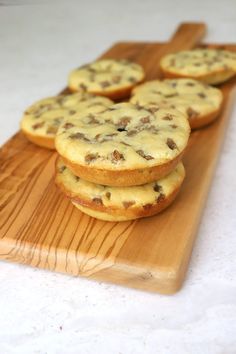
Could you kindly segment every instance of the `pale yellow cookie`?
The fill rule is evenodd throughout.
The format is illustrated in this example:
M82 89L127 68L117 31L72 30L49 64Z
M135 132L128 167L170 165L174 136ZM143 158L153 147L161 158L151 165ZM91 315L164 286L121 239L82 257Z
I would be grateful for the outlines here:
M218 84L223 82L229 79L235 75L236 71L236 53L224 50L216 49L192 49L194 50L183 51L172 54L167 55L161 59L160 65L165 77L172 78L185 77L189 77L200 80L206 83L211 84Z
M119 60L111 59L101 59L73 70L70 74L68 83L70 91L79 91L84 90L96 94L108 97L112 99L120 99L129 96L131 90L134 86L143 81L145 76L143 68L139 65L128 60L123 59Z
M222 105L223 97L221 90L196 80L192 79L169 79L161 81L157 80L150 81L136 87L132 92L133 97L131 98L130 102L149 108L169 106L180 111L188 115L190 126L193 129L203 127L216 119L219 114Z
M67 118L83 113L96 113L101 111L113 104L111 100L107 98L93 95L88 93L81 92L69 95L61 95L43 99L30 106L24 113L21 123L21 129L30 141L38 145L51 149L55 148L54 142L56 133L60 124Z
M65 124L60 126L55 141L57 151L62 157L66 165L77 175L91 182L115 186L122 186L139 185L157 180L165 176L173 170L182 157L187 144L190 132L190 127L186 115L174 109L160 109L156 112L128 103L119 103L109 107L101 113L77 116L74 120L72 116Z
M158 213L170 205L175 198L185 177L185 171L182 163L179 163L173 171L167 176L162 179L141 186L121 187L111 187L89 182L74 175L65 165L61 159L58 159L56 167L56 183L65 195L72 201L75 206L85 213L99 219L111 221L121 221L135 219L150 216Z

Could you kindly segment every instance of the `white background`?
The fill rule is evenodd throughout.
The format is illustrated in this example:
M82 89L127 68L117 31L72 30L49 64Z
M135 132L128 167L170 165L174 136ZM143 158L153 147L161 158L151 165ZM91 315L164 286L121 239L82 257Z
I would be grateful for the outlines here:
M126 354L236 354L236 215L235 211L236 199L236 109L234 109L227 132L222 152L200 227L186 280L181 291L174 296L162 296L53 273L4 262L0 262L0 354L18 353L31 354L75 354L79 353ZM236 42L236 4L234 0L217 1L156 1L152 0L132 1L82 1L6 1L0 0L0 143L5 142L18 128L22 112L28 105L43 97L56 94L65 86L68 72L83 63L94 59L117 40L167 40L179 22L195 20L207 22L209 31L205 40L215 42Z

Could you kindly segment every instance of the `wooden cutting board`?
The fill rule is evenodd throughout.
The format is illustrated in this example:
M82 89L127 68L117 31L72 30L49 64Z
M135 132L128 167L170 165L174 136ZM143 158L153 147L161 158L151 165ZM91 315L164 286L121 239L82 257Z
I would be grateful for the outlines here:
M228 121L232 99L232 89L236 81L232 80L222 86L225 97L225 105L220 118L213 124L192 134L184 161L186 168L187 176L180 194L174 204L160 215L136 221L115 223L99 221L80 212L59 192L54 183L54 166L56 154L45 149L37 147L27 141L21 133L17 133L2 148L0 154L0 258L54 271L83 276L151 291L166 293L174 293L181 287L197 232L200 217L203 210ZM125 42L117 43L102 56L108 58L128 58L141 64L145 69L148 80L160 77L159 60L165 54L184 49L189 49L198 45L204 35L206 28L204 24L189 23L180 25L169 43L151 43ZM236 45L224 45L219 47L236 50Z

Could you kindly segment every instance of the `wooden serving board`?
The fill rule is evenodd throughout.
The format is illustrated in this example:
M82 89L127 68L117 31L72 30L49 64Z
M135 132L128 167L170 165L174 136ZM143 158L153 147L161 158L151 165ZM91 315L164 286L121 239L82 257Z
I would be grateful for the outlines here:
M0 155L0 258L50 270L88 277L136 288L164 293L173 293L180 288L186 271L197 229L222 143L232 101L232 89L236 80L232 80L222 86L225 97L225 105L220 118L213 124L192 134L187 152L184 160L187 176L180 194L172 206L157 216L134 221L115 223L99 221L80 212L59 192L54 183L54 165L57 154L36 146L27 141L21 133L17 133L2 147ZM169 43L147 43L127 42L117 43L102 56L108 58L128 58L141 64L145 69L148 80L160 77L159 60L165 54L184 49L189 49L198 45L205 32L205 24L181 24ZM220 47L236 50L236 45L228 45Z

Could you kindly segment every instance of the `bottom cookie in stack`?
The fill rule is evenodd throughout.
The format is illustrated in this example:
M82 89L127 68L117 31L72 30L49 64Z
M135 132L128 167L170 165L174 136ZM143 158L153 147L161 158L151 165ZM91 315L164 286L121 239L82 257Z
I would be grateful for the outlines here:
M165 177L157 181L138 186L122 187L116 187L106 186L89 182L76 176L66 167L61 158L58 158L56 165L56 184L78 209L87 214L98 219L109 221L120 221L131 220L154 215L160 212L169 206L174 200L177 195L185 176L185 171L182 163L179 163L171 173Z

